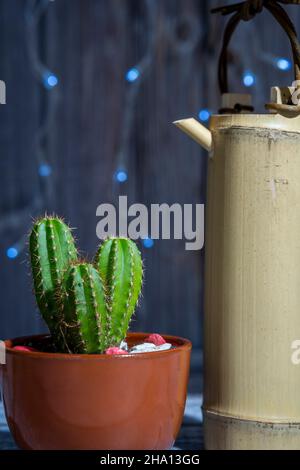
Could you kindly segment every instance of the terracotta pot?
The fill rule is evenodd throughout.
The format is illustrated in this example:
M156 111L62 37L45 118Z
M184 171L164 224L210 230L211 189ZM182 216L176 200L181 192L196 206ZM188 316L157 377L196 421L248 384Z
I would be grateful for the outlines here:
M2 366L4 406L9 427L18 446L23 449L45 450L52 449L123 449L168 449L173 445L181 425L185 404L189 371L191 344L188 340L170 336L163 336L177 348L169 350L157 352L115 356L101 355L73 355L42 352L28 352L12 350L13 346L37 342L47 342L47 335L6 340L6 365ZM132 333L127 337L129 344L142 342L148 334Z

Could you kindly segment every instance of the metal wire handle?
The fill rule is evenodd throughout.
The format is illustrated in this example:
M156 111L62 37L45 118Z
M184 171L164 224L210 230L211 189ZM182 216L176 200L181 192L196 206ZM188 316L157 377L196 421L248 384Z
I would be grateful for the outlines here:
M218 74L219 85L221 93L228 93L227 48L234 32L240 21L248 21L252 19L265 8L269 11L285 31L289 38L292 50L294 66L295 82L300 80L300 45L298 39L296 30L293 23L284 9L280 4L289 4L300 5L300 0L246 0L246 1L231 5L215 8L210 11L213 13L220 13L224 15L232 14L226 26L223 38L223 43L219 59ZM287 111L296 113L300 113L300 105L286 104L268 103L266 105L267 109L273 109L277 111ZM239 103L232 112L239 112L250 107L245 107ZM300 84L299 82L298 89Z

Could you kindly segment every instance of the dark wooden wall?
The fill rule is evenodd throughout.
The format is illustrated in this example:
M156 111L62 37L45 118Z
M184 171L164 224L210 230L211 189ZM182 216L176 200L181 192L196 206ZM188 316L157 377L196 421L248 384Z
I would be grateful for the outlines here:
M0 223L1 237L0 254L1 284L0 338L41 331L43 327L34 305L25 248L17 259L7 259L6 249L17 242L23 245L22 235L30 229L31 217L46 210L65 216L78 231L78 239L83 252L92 255L97 246L95 208L102 202L117 202L118 194L127 194L129 203L201 203L205 201L206 177L206 154L170 124L177 118L198 114L199 108L208 107L216 112L219 101L216 75L218 54L224 18L209 16L210 8L225 1L211 0L59 0L49 3L33 28L28 15L39 4L33 0L0 0L0 78L7 84L7 104L0 107ZM174 333L190 337L197 348L201 346L203 307L203 267L204 251L184 251L184 241L156 241L152 249L142 249L146 270L146 279L142 304L132 325L134 329ZM287 39L267 13L263 13L255 22L244 24L237 33L231 49L231 86L237 91L242 91L241 76L244 69L252 69L258 77L253 92L257 109L262 110L271 84L291 84L293 73L277 71L272 64L275 56L290 56ZM125 72L143 58L144 73L140 84L131 97L130 85L124 79ZM45 90L39 80L39 60L58 76L59 84L52 90ZM113 181L113 175L120 162L128 168L128 181L121 186ZM51 164L53 174L48 178L39 178L38 167L44 160ZM299 26L299 8L292 6L293 17ZM124 126L130 124L129 131L124 133Z

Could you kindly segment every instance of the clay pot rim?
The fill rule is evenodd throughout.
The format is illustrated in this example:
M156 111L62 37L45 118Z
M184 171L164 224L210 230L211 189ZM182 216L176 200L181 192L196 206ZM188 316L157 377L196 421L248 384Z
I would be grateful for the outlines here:
M19 345L15 343L36 340L41 340L44 338L49 337L49 334L40 334L36 335L31 335L4 340L6 350L6 354L18 356L22 356L40 359L67 360L101 360L111 360L146 359L153 359L172 354L176 354L182 351L189 351L192 347L191 341L182 337L162 334L163 338L168 342L175 346L175 348L167 350L126 354L118 355L96 354L76 354L58 353L34 351L22 351L13 349L13 345ZM142 341L152 333L137 333L129 333L126 338Z

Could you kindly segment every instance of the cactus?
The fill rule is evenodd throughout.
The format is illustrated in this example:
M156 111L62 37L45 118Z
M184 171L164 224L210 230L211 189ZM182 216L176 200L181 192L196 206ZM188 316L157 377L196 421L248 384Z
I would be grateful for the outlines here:
M54 345L58 351L73 353L103 353L107 348L120 345L121 341L124 339L140 293L142 282L142 264L140 252L134 242L125 238L109 238L98 248L93 265L82 261L78 261L77 250L70 230L60 219L53 217L47 217L37 221L34 225L30 237L30 250L32 269L36 298L40 311L50 330Z
M132 315L134 311L141 291L143 270L140 252L134 242L125 238L108 238L98 249L95 259L95 264L105 285L108 299L109 321L109 326L108 333L110 337L110 342L112 346L118 346L125 337Z
M60 311L57 300L57 291L61 284L64 273L70 262L77 260L77 252L71 232L68 226L60 219L52 217L45 217L36 221L31 232L29 242L32 272L35 292L37 303L43 318L47 324L52 335L56 338L60 315ZM57 344L61 347L60 340L57 340Z
M82 262L70 266L64 277L61 295L63 318L63 330L66 343L71 351L77 353L101 353L110 346L107 333L108 321L108 312L106 304L106 298L102 281L99 274L95 268L90 264Z

